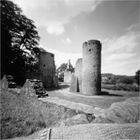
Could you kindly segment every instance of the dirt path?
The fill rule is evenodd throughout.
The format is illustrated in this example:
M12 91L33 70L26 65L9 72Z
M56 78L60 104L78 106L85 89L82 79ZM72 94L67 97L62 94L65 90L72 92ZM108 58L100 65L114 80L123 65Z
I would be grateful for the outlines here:
M63 89L65 90L60 90L53 92L55 91L49 91L48 93L50 98L51 97L56 97L60 99L64 99L72 102L85 104L88 105L95 107L97 107L104 108L104 109L109 107L112 103L117 102L119 102L124 100L128 97L116 96L96 96L92 97L94 96L89 97L82 95L81 95L74 93L69 92L68 89Z
M60 89L59 90L51 91L47 91L47 92L49 95L49 97L57 97L61 99L63 99L77 103L80 103L88 105L95 107L99 107L105 109L109 107L110 107L111 104L115 102L119 102L124 100L130 97L132 97L139 96L139 92L120 91L108 90L103 89L102 92L105 95L99 96L85 96L77 93L73 93L69 92L69 85L65 83L61 83L60 85Z

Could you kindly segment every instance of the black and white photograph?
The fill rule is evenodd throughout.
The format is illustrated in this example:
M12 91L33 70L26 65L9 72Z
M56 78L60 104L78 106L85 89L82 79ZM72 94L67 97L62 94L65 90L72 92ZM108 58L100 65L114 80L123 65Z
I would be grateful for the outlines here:
M0 0L0 44L0 102L0 139L3 140L140 140L140 0Z

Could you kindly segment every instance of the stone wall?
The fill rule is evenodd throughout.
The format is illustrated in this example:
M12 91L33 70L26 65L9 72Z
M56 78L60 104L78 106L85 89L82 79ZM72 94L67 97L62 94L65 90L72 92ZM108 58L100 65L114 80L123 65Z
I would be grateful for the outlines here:
M78 83L78 89L77 87L78 92L82 92L82 86L81 88L82 84L82 58L80 58L76 61L75 70L75 76L77 77Z
M34 72L27 72L26 74L26 78L29 79L37 79L42 81L44 86L47 90L47 88L57 87L58 85L58 80L56 76L56 71L54 58L54 54L51 53L44 50L45 49L39 48L40 49L39 62L38 71Z
M73 73L71 80L70 92L76 92L74 93L82 92L82 86L81 88L82 84L82 58L78 58L80 59L77 59L75 66L75 73Z
M82 64L83 62L82 71L82 93L86 95L92 96L93 95L99 95L101 92L101 43L97 40L90 40L88 41L83 43L83 60Z
M49 88L54 87L55 73L55 65L54 58L54 54L44 51L41 51L39 58L39 67L40 77L42 81L45 88Z
M64 74L64 82L69 83L71 82L72 74L72 72L70 71L65 71Z
M74 71L74 69L70 61L70 58L67 64L67 67L64 73L64 82L69 83L71 82L72 75Z
M71 92L78 92L81 94L87 95L88 96L97 95L101 94L101 44L99 41L95 40L90 40L84 43L83 44L83 59L81 58L78 59L75 66L75 72L72 77L70 89Z

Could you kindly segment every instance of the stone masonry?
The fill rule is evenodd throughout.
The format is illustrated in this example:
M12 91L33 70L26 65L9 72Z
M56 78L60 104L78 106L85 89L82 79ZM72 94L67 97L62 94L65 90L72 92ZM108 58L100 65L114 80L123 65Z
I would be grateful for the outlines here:
M27 72L26 74L26 78L29 79L34 79L41 80L43 82L43 86L47 89L51 88L58 87L58 79L56 75L56 70L54 58L54 54L49 52L48 52L42 48L39 48L39 57L38 70L34 72Z
M40 52L39 61L39 68L40 78L42 81L45 88L50 88L55 87L55 65L54 58L54 54L47 52L46 51L42 49Z
M82 92L82 58L79 58L76 63L75 70L75 75L77 78L78 85L77 92Z
M82 93L86 95L92 96L93 95L99 95L101 92L101 45L100 41L96 40L90 40L88 41L83 43L83 59L82 76Z
M72 67L73 69L72 63L71 65L70 59L67 64L67 67L64 73L64 82L69 83L71 82L71 80L73 72Z
M97 95L101 94L101 45L100 41L96 40L90 40L84 43L83 44L83 59L81 58L78 59L76 63L75 69L75 73L74 73L72 78L71 83L70 91L73 92L78 92L81 94L83 94L89 96Z

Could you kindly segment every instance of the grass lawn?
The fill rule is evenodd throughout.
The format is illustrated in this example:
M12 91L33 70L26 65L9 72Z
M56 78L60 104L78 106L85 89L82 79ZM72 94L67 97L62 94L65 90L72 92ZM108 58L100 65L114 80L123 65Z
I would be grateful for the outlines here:
M0 119L1 125L1 136L3 139L6 138L10 138L23 136L27 136L35 132L44 128L51 127L55 127L53 126L59 125L59 121L66 118L71 117L77 113L73 110L68 109L62 106L58 106L50 103L43 103L36 98L37 97L32 97L28 96L23 92L18 93L14 91L10 91L6 89L2 89L0 93L1 99L1 112L0 116L1 120Z
M128 91L114 90L102 89L103 93L108 93L107 95L93 96L81 96L81 95L77 93L73 93L69 92L69 91L68 87L67 89L55 91L56 92L50 91L48 91L49 96L52 97L57 97L61 99L65 99L70 101L78 103L82 103L93 106L93 107L97 107L104 108L104 109L110 107L111 104L115 102L119 102L124 100L130 97L134 97L139 96L139 92L132 91Z
M59 126L59 122L68 118L70 118L77 114L75 110L69 109L65 107L56 105L48 102L44 103L40 101L35 97L28 96L27 92L25 95L26 90L22 90L22 92L11 91L11 90L2 88L0 93L1 99L1 111L0 111L1 133L2 138L11 138L23 136L27 136L34 133L35 132L44 128L51 127ZM138 96L139 96L139 93L137 92L122 91L110 90L103 89L102 91L108 92L111 96L109 95L98 96L92 97L83 97L80 95L76 95L72 93L63 93L65 90L52 91L48 91L50 97L57 97L79 103L78 102L86 104L91 105L94 107L107 108L109 108L112 103L122 101L129 97ZM120 96L113 96L114 95L122 95ZM68 91L67 88L66 91Z
M111 94L118 95L122 95L124 97L133 97L140 96L140 95L139 91L130 91L116 90L106 89L102 89L102 91L105 91Z

